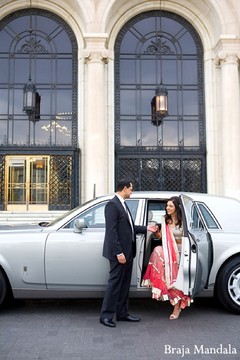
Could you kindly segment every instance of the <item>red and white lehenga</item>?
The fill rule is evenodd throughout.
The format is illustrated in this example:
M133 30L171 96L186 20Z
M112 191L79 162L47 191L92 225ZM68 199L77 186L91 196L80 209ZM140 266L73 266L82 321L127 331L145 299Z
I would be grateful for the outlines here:
M163 219L162 224L161 233L162 231L162 246L156 246L153 251L150 257L148 265L142 281L142 286L151 287L152 289L152 298L156 300L160 300L164 301L169 300L172 305L179 303L182 310L187 306L190 306L191 299L188 295L184 294L182 290L177 290L174 286L177 279L180 258L178 248L173 234L169 225L165 223L165 219Z

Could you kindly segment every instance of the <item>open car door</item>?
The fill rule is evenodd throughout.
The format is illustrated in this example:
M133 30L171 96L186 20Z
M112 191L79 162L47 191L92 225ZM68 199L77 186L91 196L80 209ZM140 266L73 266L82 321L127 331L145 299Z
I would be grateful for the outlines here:
M180 201L182 206L184 234L182 254L184 256L183 261L185 258L185 263L189 261L189 294L192 298L207 286L212 263L212 244L211 237L206 227L196 204L191 198L185 195L180 195ZM183 273L186 278L186 264ZM186 241L186 237L188 237L188 241Z

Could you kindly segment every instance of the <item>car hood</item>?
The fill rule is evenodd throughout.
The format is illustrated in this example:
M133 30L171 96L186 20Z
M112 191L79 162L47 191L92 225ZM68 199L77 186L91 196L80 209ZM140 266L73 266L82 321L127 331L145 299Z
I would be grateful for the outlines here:
M42 231L43 229L43 227L38 224L12 224L10 225L6 224L2 224L4 225L0 225L0 232L3 231L23 231L36 229L34 230L38 231L36 230Z

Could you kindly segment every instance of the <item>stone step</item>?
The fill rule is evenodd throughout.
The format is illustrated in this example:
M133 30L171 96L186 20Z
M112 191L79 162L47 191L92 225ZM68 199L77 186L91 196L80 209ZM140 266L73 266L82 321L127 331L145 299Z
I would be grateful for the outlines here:
M0 225L9 224L19 224L21 223L36 224L43 221L51 221L67 212L65 211L55 211L37 212L11 211L0 211Z

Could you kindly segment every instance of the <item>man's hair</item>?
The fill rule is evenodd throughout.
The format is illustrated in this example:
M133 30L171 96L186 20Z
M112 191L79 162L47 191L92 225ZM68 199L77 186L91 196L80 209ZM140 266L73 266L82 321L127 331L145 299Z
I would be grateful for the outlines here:
M118 180L117 184L116 191L122 191L125 186L128 188L131 186L131 181L128 179L122 179Z

